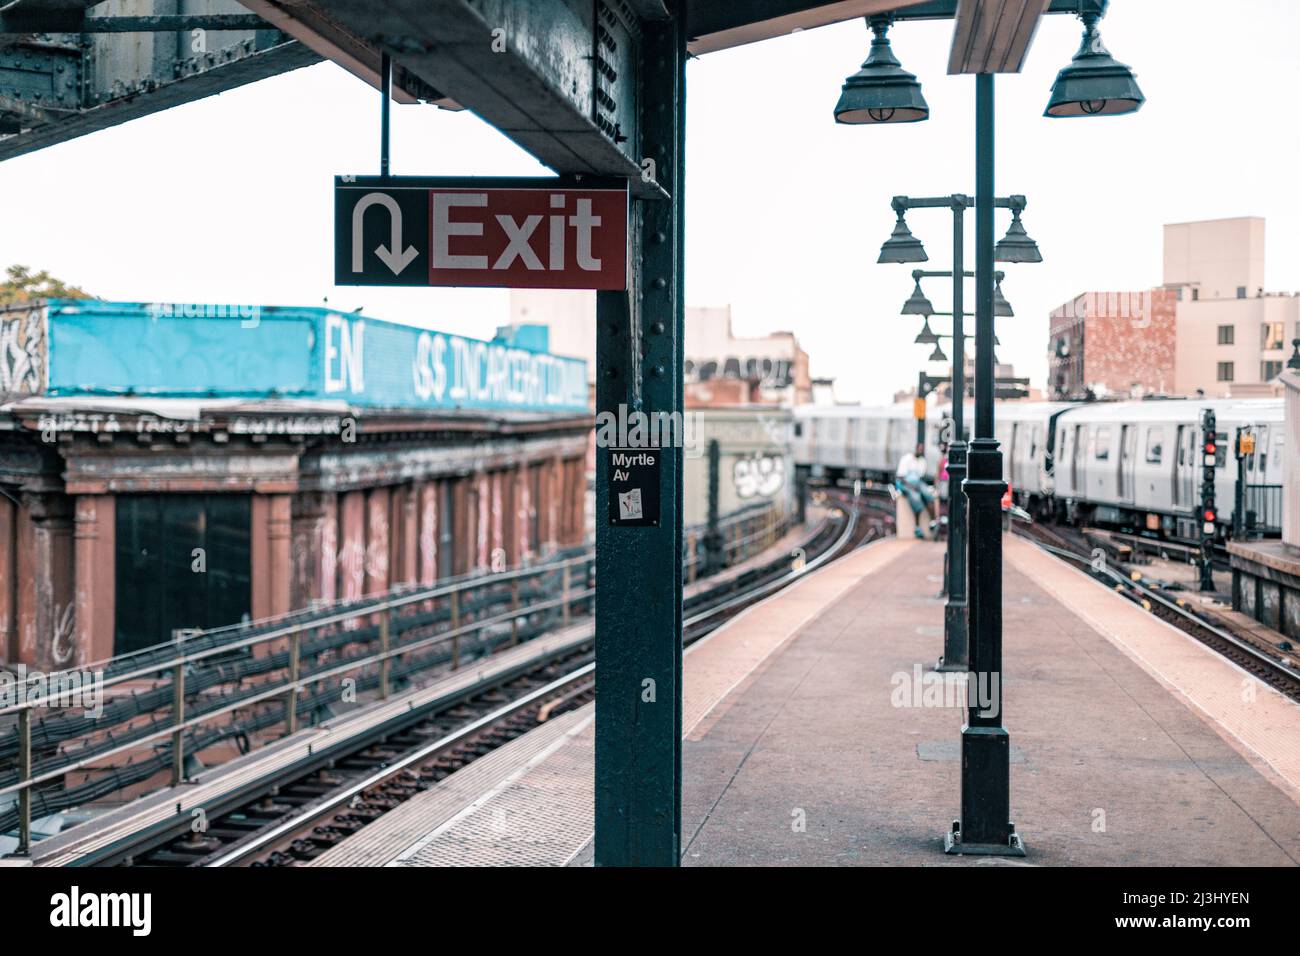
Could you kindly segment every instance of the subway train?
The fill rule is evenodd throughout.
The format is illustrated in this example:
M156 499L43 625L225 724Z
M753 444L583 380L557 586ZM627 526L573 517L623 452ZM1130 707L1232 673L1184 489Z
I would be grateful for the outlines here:
M1004 477L1010 484L1015 502L1037 518L1118 528L1172 540L1195 541L1201 534L1202 411L1212 408L1216 419L1216 524L1221 538L1232 525L1237 464L1231 448L1239 427L1251 426L1256 449L1241 462L1249 492L1247 514L1257 528L1279 527L1284 456L1283 402L1279 399L1178 399L1082 403L1006 402L997 404L995 430L1003 456ZM885 407L841 406L803 406L795 410L794 451L796 469L814 478L861 477L889 482L903 454L915 448L917 425L911 403ZM930 407L925 427L926 460L933 478L940 458L940 445L947 432L949 406ZM969 432L972 407L968 401L965 408Z

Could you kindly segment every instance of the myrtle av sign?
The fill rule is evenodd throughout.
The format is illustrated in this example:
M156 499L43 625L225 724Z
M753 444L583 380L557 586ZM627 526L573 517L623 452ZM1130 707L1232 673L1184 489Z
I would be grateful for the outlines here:
M342 177L335 178L335 283L340 285L437 286L626 290L628 271L628 193L625 181L580 177L513 179L482 178Z
M617 526L659 526L660 516L661 448L608 448L609 462L607 473L610 524Z

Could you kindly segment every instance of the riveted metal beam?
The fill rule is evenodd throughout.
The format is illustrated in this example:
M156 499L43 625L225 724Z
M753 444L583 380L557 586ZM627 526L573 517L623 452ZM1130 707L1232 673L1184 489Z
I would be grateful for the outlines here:
M99 41L127 40L125 35L105 35L83 44L0 47L0 159L26 153L251 82L318 62L320 58L307 48L271 30L226 46L181 56L157 48L152 44L132 44L131 49L107 49Z
M636 122L635 68L640 54L641 20L627 0L389 0L381 5L367 0L306 0L279 9L302 26L299 38L312 45L327 41L327 27L355 43L349 55L358 60L386 49L397 63L462 106L469 108L557 172L630 177L634 193L648 195L657 191L641 175L642 154ZM261 12L273 0L250 0L249 6Z
M596 645L595 863L599 866L636 865L676 866L681 851L682 619L682 438L681 428L659 453L659 520L656 526L613 525L610 516L610 449L597 450ZM634 412L680 414L683 406L683 185L685 32L680 20L644 24L639 96L642 145L653 164L654 176L673 200L637 199L632 206L633 275L628 293L597 293L597 408L599 413Z
M23 35L55 33L109 33L176 32L195 30L216 31L241 31L267 29L268 25L258 16L251 14L170 15L147 16L86 16L84 11L59 11L48 15L9 15L0 13L0 34Z
M96 15L95 4L74 0L13 0L0 4L0 159L24 153L319 61L319 57L258 18L225 0L117 0L112 15Z

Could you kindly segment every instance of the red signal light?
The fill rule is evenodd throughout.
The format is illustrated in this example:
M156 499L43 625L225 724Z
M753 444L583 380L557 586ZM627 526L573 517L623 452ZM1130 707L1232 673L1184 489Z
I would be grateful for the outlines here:
M1207 522L1213 522L1217 519L1214 510L1206 509L1204 513L1204 520Z
M1217 447L1215 443L1211 441L1207 441L1205 444L1205 453L1208 455L1212 455L1217 453Z

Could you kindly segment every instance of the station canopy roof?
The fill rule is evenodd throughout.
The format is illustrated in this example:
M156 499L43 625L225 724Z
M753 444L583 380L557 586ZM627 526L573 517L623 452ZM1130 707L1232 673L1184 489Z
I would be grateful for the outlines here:
M585 5L563 0L298 0L243 0L237 14L230 0L192 0L181 7L168 0L9 0L0 3L0 160L328 58L377 87L382 52L394 62L393 96L399 102L470 108L557 172L623 176L641 182L634 79L641 26L669 15L664 0L621 0ZM1043 13L1077 13L1081 6L1103 13L1108 0L679 0L685 12L691 54L699 55L847 20L889 12L899 19L953 19L949 72L1017 72Z

